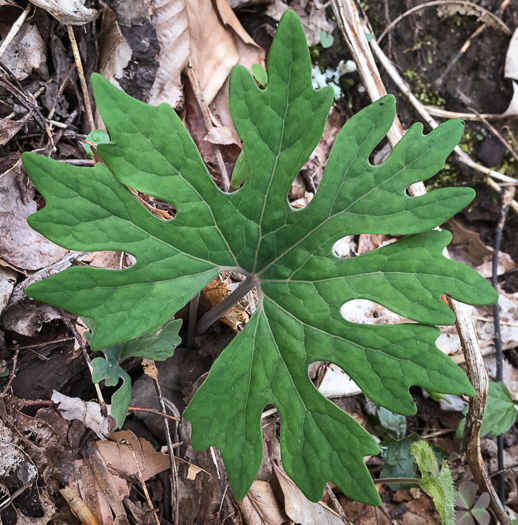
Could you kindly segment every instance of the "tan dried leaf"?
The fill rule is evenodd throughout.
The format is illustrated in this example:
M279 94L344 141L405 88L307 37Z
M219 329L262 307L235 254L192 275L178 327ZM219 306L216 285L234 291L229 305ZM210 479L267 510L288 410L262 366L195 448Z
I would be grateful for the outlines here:
M240 509L245 525L281 525L289 521L289 519L283 510L274 494L270 484L265 481L256 480L252 484L248 493L242 501Z
M213 307L216 305L229 295L230 289L227 282L215 279L203 289L203 293ZM229 326L236 331L242 330L244 326L248 321L249 317L247 313L240 304L235 304L227 313L220 318L221 321Z
M131 431L118 431L110 434L108 441L98 441L94 445L102 456L108 467L127 476L137 477L139 469L145 481L169 468L169 455L157 452L149 442L142 438L138 438ZM138 464L134 461L136 456Z
M19 165L0 176L0 229L3 233L3 238L0 244L0 257L19 268L30 270L37 270L48 266L63 258L67 251L51 242L34 230L30 228L26 220L28 216L37 211L37 206L34 200L35 192L33 186L27 184L27 180Z
M344 525L341 517L322 502L314 503L307 499L301 491L278 465L274 461L272 464L285 498L285 510L290 519L297 523L328 525Z
M61 23L67 25L82 25L92 21L97 17L99 12L95 9L85 8L85 0L30 0L32 4L45 10Z
M177 108L182 101L182 91L181 74L187 63L191 64L197 76L206 104L210 104L227 79L231 69L238 63L250 68L253 63L264 63L264 53L253 41L242 27L237 18L226 2L206 0L154 0L151 20L156 30L160 44L159 67L149 98L149 103L154 104L166 102Z

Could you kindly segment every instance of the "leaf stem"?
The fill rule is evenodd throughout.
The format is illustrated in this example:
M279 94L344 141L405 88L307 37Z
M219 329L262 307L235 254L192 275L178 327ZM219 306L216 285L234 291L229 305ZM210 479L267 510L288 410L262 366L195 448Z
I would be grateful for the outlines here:
M256 282L253 275L248 275L241 285L213 308L206 313L198 322L196 334L198 336L203 335L213 323L221 317L228 311L252 289L257 286Z
M187 348L192 349L194 346L194 340L196 335L197 325L198 308L200 293L199 293L190 301L189 312L189 316L188 331L186 345Z
M372 479L375 484L382 484L401 483L405 483L418 484L420 480L420 478L380 478L376 479Z

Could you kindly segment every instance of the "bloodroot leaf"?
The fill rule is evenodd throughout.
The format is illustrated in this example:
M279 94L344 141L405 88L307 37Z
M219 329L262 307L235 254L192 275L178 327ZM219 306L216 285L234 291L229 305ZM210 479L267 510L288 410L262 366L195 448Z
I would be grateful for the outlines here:
M326 482L331 481L352 498L375 505L380 500L362 458L378 453L378 445L353 419L320 394L309 379L308 366L315 361L330 361L343 369L375 403L406 416L416 411L409 389L412 384L449 394L473 394L473 389L463 372L434 345L440 330L431 325L453 323L454 315L439 297L444 294L472 305L495 302L497 293L474 270L441 256L452 235L445 231L431 231L469 203L475 194L470 188L444 188L413 199L406 194L407 186L435 175L462 135L463 123L454 119L425 136L419 123L410 128L384 164L372 167L368 157L390 128L395 115L395 99L388 95L351 118L337 136L318 192L306 209L293 210L286 197L293 180L320 139L333 97L332 88L314 91L311 84L311 62L301 25L293 11L284 14L269 55L266 88L260 89L244 67L235 67L230 78L230 104L233 120L244 145L239 162L241 190L226 195L213 184L194 143L170 106L151 107L127 96L96 74L91 78L95 97L112 142L97 146L102 161L93 168L73 167L34 155L24 155L24 165L48 205L29 219L32 227L68 249L125 251L138 260L130 269L114 270L74 267L29 287L28 295L97 321L92 346L95 350L137 337L169 318L222 271L236 269L252 279L260 297L257 310L243 331L224 350L184 414L192 423L192 445L197 449L219 446L237 499L244 498L257 472L262 458L261 411L270 402L278 408L282 426L281 441L283 468L311 501L320 500ZM358 325L343 320L339 310L345 302L361 298L371 300L419 323L384 326ZM407 235L398 242L352 259L339 259L333 255L333 244L345 235L364 233ZM131 194L127 186L172 203L178 211L174 219L165 222L150 215Z

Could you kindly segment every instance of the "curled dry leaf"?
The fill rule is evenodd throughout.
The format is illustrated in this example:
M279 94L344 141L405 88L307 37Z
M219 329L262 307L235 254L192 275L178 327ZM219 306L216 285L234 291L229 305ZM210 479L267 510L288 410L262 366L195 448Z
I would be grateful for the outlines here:
M507 50L504 72L504 76L512 81L514 90L512 99L507 109L504 113L506 115L518 115L518 27L514 33L509 45L508 52Z
M48 78L48 69L46 65L46 46L36 25L32 24L24 24L9 45L2 56L2 62L13 74L20 81L25 79L30 76L33 71L38 72L42 78Z
M108 466L120 474L124 474L127 476L138 476L140 469L144 482L159 473L169 469L169 455L157 452L149 442L142 438L138 438L130 431L120 431L111 433L108 441L95 442L95 446Z
M191 64L195 71L203 93L205 103L210 104L227 79L231 69L238 63L250 68L252 63L264 63L264 53L253 41L243 28L225 0L218 0L214 2L210 0L153 0L153 14L151 20L156 30L160 44L159 67L149 99L150 104L166 102L177 108L182 98L181 74L187 63Z
M290 519L297 523L307 524L332 525L343 525L343 522L339 515L332 511L328 506L321 502L315 503L306 498L302 492L286 474L282 468L277 465L275 461L272 464L285 498L285 510Z
M35 337L40 331L44 323L48 323L61 317L60 313L57 309L45 304L32 302L27 304L23 302L13 305L7 309L3 317L4 328L28 337Z
M113 427L112 419L103 417L100 410L99 404L94 402L86 402L78 398L72 398L64 395L58 392L54 391L51 400L57 405L57 409L62 417L70 421L79 420L89 428L101 439L105 439L110 433Z
M82 25L95 19L98 15L98 10L87 8L84 0L31 0L32 4L45 10L55 18L62 24L69 25Z
M242 517L246 525L281 525L289 520L279 503L273 492L271 485L265 481L256 480L252 484L249 491L243 500L240 507Z
M247 313L240 304L236 304L220 318L221 321L231 327L233 330L238 331L242 330L250 318ZM211 282L203 289L203 293L213 307L224 299L230 294L231 290L227 283L216 279Z

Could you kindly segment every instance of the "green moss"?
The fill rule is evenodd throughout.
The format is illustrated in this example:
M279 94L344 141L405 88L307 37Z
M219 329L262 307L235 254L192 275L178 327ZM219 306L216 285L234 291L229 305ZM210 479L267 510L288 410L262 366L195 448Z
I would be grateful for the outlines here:
M442 170L436 175L429 180L425 185L427 192L432 191L439 188L455 186L459 186L459 177L460 173L458 169L447 162Z
M444 99L440 96L430 83L424 80L424 76L425 68L421 68L420 72L408 69L404 73L408 80L411 89L416 98L426 105L443 106L445 103Z

